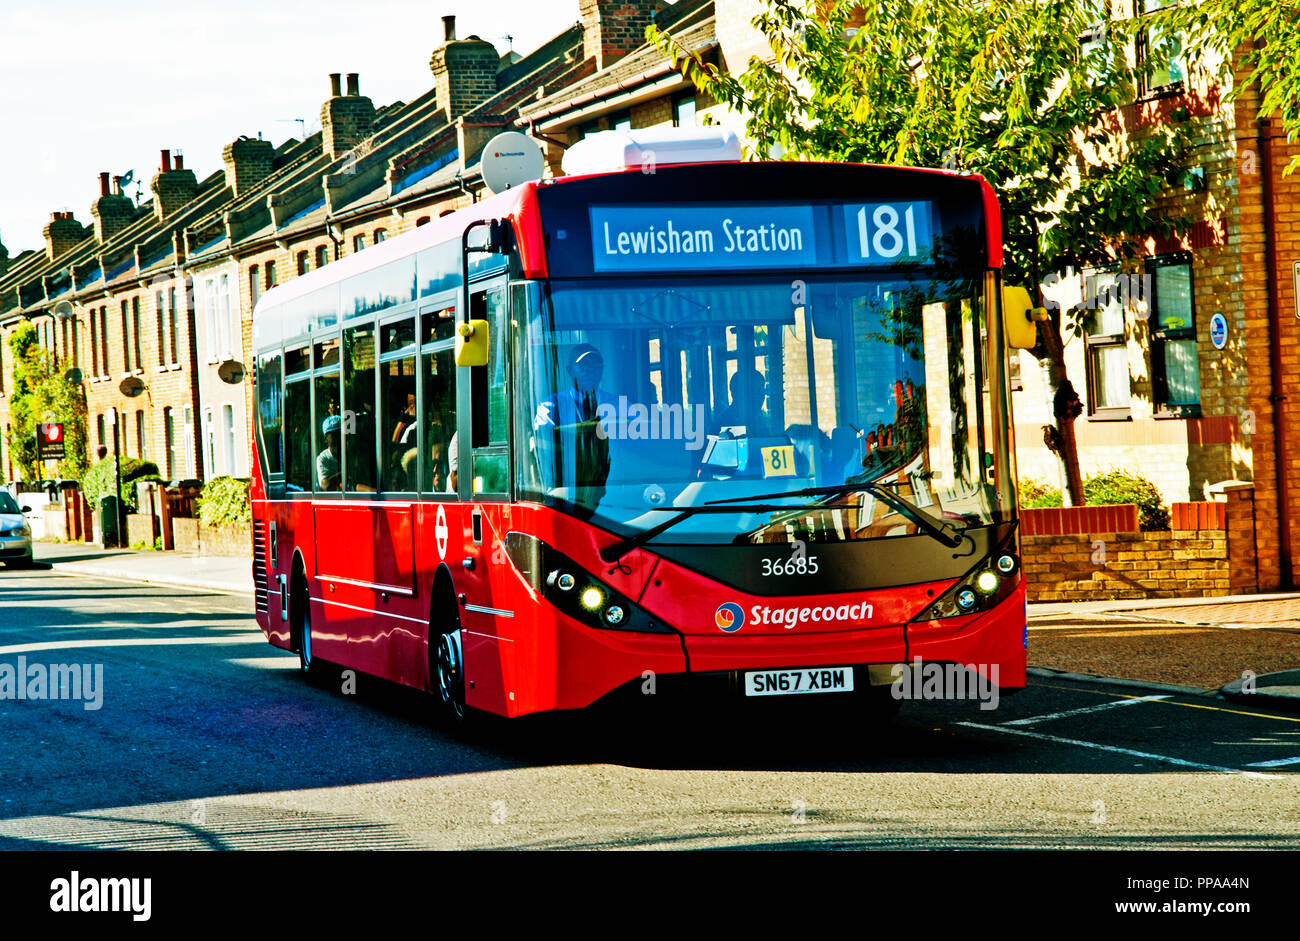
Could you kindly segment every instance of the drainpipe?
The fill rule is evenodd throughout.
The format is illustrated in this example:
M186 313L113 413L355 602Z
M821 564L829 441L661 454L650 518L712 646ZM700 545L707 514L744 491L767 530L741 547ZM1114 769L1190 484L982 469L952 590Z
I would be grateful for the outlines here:
M1279 507L1277 516L1281 588L1288 591L1294 587L1291 544L1291 489L1288 474L1290 464L1288 439L1284 429L1284 404L1287 399L1281 377L1282 365L1281 334L1283 325L1277 273L1276 206L1272 178L1273 166L1272 123L1269 118L1260 116L1258 120L1259 133L1258 141L1262 182L1265 270L1267 288L1271 379L1271 396L1274 432L1275 462Z

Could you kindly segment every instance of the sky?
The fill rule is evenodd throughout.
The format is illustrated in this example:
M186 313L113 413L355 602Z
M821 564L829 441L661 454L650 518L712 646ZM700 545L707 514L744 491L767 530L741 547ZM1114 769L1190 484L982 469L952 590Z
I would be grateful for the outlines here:
M329 95L329 73L360 73L360 91L379 107L396 100L409 102L432 86L429 58L443 37L441 16L456 14L458 38L475 34L499 47L526 54L578 21L578 0L119 0L65 0L56 6L0 0L0 239L13 259L24 249L44 249L42 229L54 211L71 210L82 224L91 223L90 206L99 194L98 174L105 170L116 176L133 170L144 201L162 149L180 150L200 181L222 167L221 148L243 134L279 143L302 134L301 118L308 134L319 128L320 107Z

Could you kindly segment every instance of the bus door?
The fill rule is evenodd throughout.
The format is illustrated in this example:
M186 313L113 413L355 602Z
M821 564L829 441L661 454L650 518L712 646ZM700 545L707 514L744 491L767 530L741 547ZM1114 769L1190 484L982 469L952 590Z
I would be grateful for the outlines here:
M489 352L487 365L462 368L462 392L458 439L458 492L468 513L465 519L461 623L466 679L466 702L470 705L507 713L514 685L503 678L503 662L509 660L513 623L519 613L514 610L515 600L506 593L503 539L509 527L510 471L509 430L509 374L506 351L509 347L506 278L502 276L473 285L469 294L469 319L488 321L489 329Z

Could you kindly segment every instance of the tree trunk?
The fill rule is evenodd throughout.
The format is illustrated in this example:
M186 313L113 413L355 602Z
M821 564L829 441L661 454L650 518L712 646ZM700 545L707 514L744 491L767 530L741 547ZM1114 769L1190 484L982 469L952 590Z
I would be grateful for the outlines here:
M1048 384L1052 397L1056 433L1056 454L1064 465L1069 502L1074 506L1083 506L1085 501L1074 426L1075 421L1083 410L1083 406L1067 373L1062 339L1056 316L1039 325L1040 344L1047 355L1041 359L1046 363Z

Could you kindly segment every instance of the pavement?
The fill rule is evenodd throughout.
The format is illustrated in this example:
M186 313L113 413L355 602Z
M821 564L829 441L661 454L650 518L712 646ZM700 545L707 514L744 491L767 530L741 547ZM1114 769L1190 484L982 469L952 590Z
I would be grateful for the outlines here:
M1220 597L1029 604L1030 673L1034 675L1086 682L1219 697L1290 710L1300 710L1300 592ZM103 550L88 544L37 542L36 560L60 572L155 585L194 588L251 596L251 558L201 557L187 553L144 550Z

